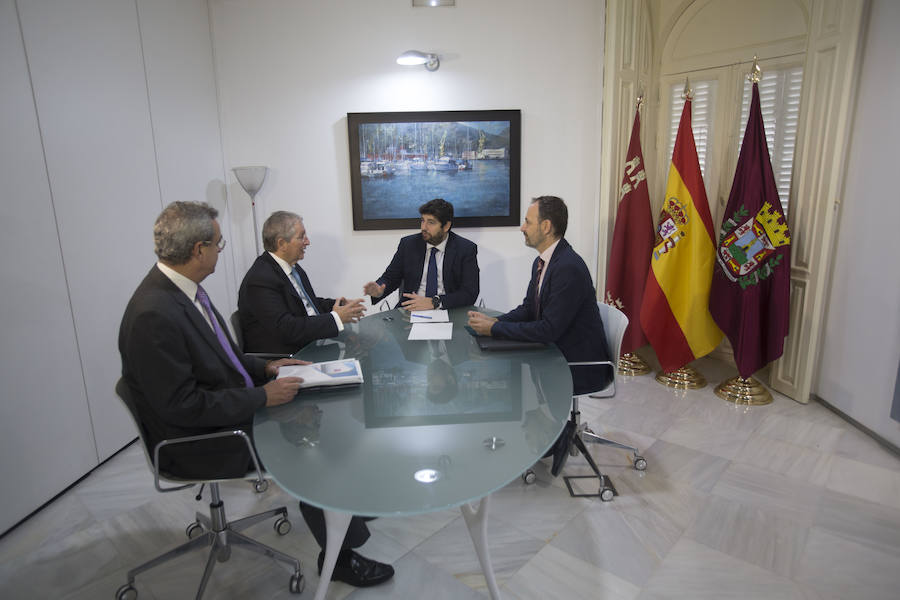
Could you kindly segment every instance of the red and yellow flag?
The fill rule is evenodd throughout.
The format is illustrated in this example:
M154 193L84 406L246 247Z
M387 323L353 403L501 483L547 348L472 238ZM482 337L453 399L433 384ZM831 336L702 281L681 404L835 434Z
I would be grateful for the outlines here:
M645 333L656 353L664 372L671 372L712 351L722 339L723 334L710 315L708 304L715 257L714 231L691 127L691 102L688 98L683 108L668 177L665 199L661 210L641 307L640 320Z

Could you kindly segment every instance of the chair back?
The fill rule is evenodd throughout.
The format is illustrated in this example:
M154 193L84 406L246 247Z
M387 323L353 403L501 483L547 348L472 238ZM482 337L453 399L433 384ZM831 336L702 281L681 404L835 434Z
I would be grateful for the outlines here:
M610 353L611 359L617 371L622 343L629 321L628 317L621 311L615 307L598 301L598 307L606 336L607 348Z
M230 322L236 344L241 351L244 351L244 342L242 329L240 319L240 315L238 310L235 310L230 317Z

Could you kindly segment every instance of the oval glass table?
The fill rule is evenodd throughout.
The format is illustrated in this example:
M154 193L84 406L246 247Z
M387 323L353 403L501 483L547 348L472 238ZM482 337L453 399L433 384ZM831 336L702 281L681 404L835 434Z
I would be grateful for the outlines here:
M562 430L571 405L572 383L566 360L554 345L525 350L483 351L465 328L467 307L449 310L453 339L409 341L410 314L401 308L372 314L349 326L336 338L318 341L303 348L294 357L315 362L347 358L359 359L365 383L351 387L303 390L292 403L259 410L254 421L254 441L261 460L275 481L288 493L325 511L327 530L326 554L316 599L323 599L351 516L396 517L460 507L470 533L492 597L499 598L487 547L487 516L490 494L515 479L545 454Z

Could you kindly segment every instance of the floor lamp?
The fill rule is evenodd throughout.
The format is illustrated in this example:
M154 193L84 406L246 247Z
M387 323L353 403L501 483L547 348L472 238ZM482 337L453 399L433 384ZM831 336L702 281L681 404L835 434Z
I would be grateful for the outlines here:
M255 197L262 185L267 175L268 168L264 166L244 166L242 167L236 167L232 169L239 183L244 190L251 198L251 210L253 219L254 237L257 256L261 254L260 243L260 234L258 229L256 212L255 207Z

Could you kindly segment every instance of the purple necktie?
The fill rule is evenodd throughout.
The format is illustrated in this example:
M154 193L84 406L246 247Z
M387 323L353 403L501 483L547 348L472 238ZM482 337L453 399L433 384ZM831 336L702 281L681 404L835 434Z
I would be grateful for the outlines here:
M534 307L536 318L540 316L540 285L541 275L545 266L545 262L542 258L538 258L538 265L535 276L535 305Z
M219 324L211 305L208 295L202 286L198 285L196 297L206 312L218 340L223 349L229 358L232 364L242 376L248 388L254 387L253 381L244 367L234 352L233 348Z

